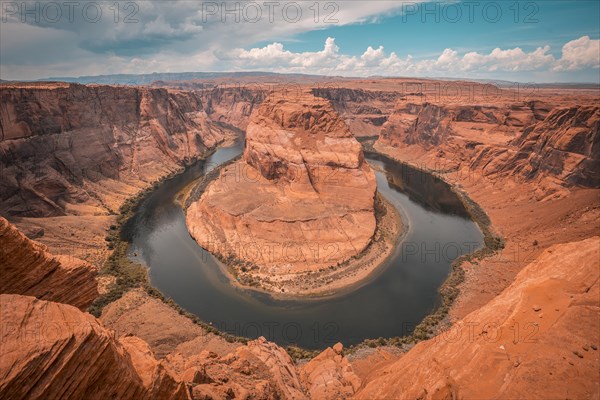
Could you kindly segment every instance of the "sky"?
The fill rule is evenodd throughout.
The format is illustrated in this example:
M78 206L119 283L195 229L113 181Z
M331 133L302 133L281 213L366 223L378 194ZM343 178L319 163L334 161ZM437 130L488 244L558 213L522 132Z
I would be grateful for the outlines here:
M11 80L128 73L227 71L261 71L315 74L334 76L390 76L498 79L525 82L585 82L600 83L600 0L485 1L395 1L385 0L351 1L107 1L4 1L0 3L0 79Z

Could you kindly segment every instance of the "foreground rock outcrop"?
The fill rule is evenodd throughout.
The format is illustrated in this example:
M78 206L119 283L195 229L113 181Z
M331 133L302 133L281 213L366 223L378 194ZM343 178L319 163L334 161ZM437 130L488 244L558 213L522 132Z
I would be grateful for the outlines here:
M106 330L95 318L71 306L18 295L0 294L0 317L2 321L0 372L0 397L15 399L69 398L78 399L160 399L253 398L276 399L340 399L354 397L361 399L518 398L596 398L600 393L597 383L597 372L600 367L600 305L599 236L585 240L553 246L522 270L513 284L487 305L470 314L447 331L430 340L418 344L398 360L373 369L364 383L354 372L352 365L343 354L341 344L329 348L303 366L297 366L283 349L261 338L221 356L209 350L185 354L175 351L158 361L149 345L138 337Z
M211 351L203 351L187 358L177 353L166 356L165 361L179 377L187 382L194 399L231 399L235 398L250 399L286 399L297 400L308 399L298 377L298 372L294 363L285 350L261 337L223 356L219 356Z
M218 178L208 186L199 200L191 204L187 211L187 222L190 233L202 246L226 258L248 264L256 275L276 276L304 273L338 264L360 253L367 247L375 230L374 199L376 187L374 174L364 157L360 144L353 138L345 124L326 101L307 94L298 97L270 99L264 102L253 116L247 130L246 147L242 160L224 168Z
M0 216L0 293L9 293L34 296L40 299L70 304L81 309L86 309L98 295L97 283L95 279L96 269L91 265L74 257L64 256L52 256L44 245L35 242L27 238L5 219Z
M2 355L0 362L0 397L7 399L107 399L111 398L128 399L153 399L158 398L189 399L185 386L166 372L165 367L148 353L142 340L127 339L123 344L116 339L113 332L105 329L89 314L83 313L72 306L39 300L33 297L1 294L0 299L0 313L3 326L1 335Z
M95 296L96 284L90 265L65 266L66 260L59 261L46 252L45 247L28 239L4 219L0 217L0 271L2 278L0 285L0 398L15 399L176 399L307 399L320 385L318 380L322 370L328 374L326 386L329 390L317 398L336 400L339 393L352 394L361 381L351 373L347 359L329 349L324 352L324 356L311 362L308 370L309 378L300 379L308 373L300 371L284 349L262 338L246 343L229 343L213 333L209 333L164 303L137 289L110 305L100 321L63 301L84 309ZM334 361L329 354L336 354Z
M119 335L101 325L99 321L69 305L44 301L28 296L1 294L0 299L0 318L2 322L0 356L0 398L13 399L143 399L283 399L300 400L310 398L332 400L351 395L360 384L360 379L354 374L346 358L330 348L300 370L284 349L261 338L239 346L233 351L221 356L207 350L185 355L175 351L159 361L146 341L131 335Z
M362 383L360 379L354 372L352 366L346 357L342 355L343 345L338 342L335 346L328 348L317 356L301 367L301 373L302 379L312 399L336 399L347 398L353 395L360 387Z
M324 350L322 354L303 365L299 365L292 360L284 349L262 338L244 344L237 342L228 342L213 333L208 333L172 308L138 289L131 291L105 309L101 318L103 325L116 331L121 340L137 337L148 343L155 356L164 361L176 375L189 386L196 397L210 395L219 399L235 394L236 398L307 398L336 400L352 394L360 387L361 381L354 372L347 358L343 355L341 344Z
M361 399L421 399L462 398L467 399L500 398L540 398L598 398L600 391L598 384L598 372L600 368L600 268L600 236L581 241L552 246L519 273L516 279L504 292L480 309L468 315L446 332L432 339L418 344L399 360L379 371L379 377L366 384L356 396Z

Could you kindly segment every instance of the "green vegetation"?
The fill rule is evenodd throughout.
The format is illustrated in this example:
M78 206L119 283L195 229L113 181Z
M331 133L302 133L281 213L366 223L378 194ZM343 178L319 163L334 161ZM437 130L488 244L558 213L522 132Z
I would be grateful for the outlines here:
M316 357L321 351L319 350L309 350L296 346L291 345L286 347L286 351L294 361L300 360L309 359Z
M100 275L110 275L116 278L115 282L108 292L98 297L88 309L91 314L97 317L101 315L103 307L119 299L128 291L134 288L139 287L148 282L147 269L140 264L131 261L127 256L128 243L121 239L121 230L124 225L134 213L138 206L148 195L152 189L146 189L135 196L126 200L120 209L116 225L111 225L108 234L105 239L108 244L108 249L112 251L100 272Z
M202 328L207 332L220 336L229 342L236 342L247 343L249 339L222 332L211 325L204 322L193 314L186 311L171 299L166 297L157 289L152 286L149 281L146 267L141 264L131 261L127 255L129 243L122 239L123 230L128 221L133 217L138 208L149 195L155 189L163 182L174 177L184 170L180 169L156 181L136 195L126 200L120 208L116 224L110 225L106 239L108 249L113 250L100 271L100 275L115 276L115 281L108 292L98 297L87 311L96 317L100 316L104 307L120 298L130 290L136 288L142 288L151 296L161 301ZM218 176L219 167L212 171L207 176L214 177ZM206 176L198 186L206 187L205 181L207 181Z
M465 272L461 264L466 261L476 263L481 260L496 254L505 247L504 239L494 234L492 230L490 218L480 206L455 186L451 186L453 191L461 201L474 222L478 225L484 236L484 246L475 252L461 256L452 262L452 269L448 277L439 289L441 300L440 306L431 314L425 317L421 323L417 325L410 335L400 337L368 339L357 345L348 347L348 354L364 347L394 346L401 347L418 343L420 341L429 339L434 336L441 328L440 324L445 320L452 304L460 293L459 285L464 281ZM379 153L367 142L365 147L368 151L375 152L389 158L386 154ZM426 171L435 175L440 176L433 171Z
M127 255L128 243L120 238L125 225L134 214L138 207L161 182L172 177L182 171L177 171L152 184L137 195L126 200L119 210L116 224L111 225L105 239L109 249L113 250L100 274L115 276L116 280L109 292L98 297L88 310L98 318L105 306L117 300L133 288L142 288L151 296L158 299L208 332L218 335L230 342L248 343L248 339L225 333L199 319L196 315L189 313L171 299L166 297L149 283L146 267L130 260ZM460 264L466 261L475 262L496 253L504 248L504 239L493 234L490 219L480 206L464 193L453 187L453 189L473 219L479 226L484 236L484 247L476 252L462 256L453 262L451 272L440 289L441 305L417 326L410 335L400 337L368 339L357 345L348 347L346 353L349 354L363 347L395 346L400 347L408 346L430 338L439 330L440 324L447 317L450 307L461 291L457 288L464 280L464 271ZM231 256L226 258L217 256L219 260L229 267L229 271L233 276L242 278L240 283L251 286L259 286L258 282L246 281L244 272L257 267L251 263L239 260ZM208 184L219 175L221 169L239 158L235 158L210 172L194 186L185 202L186 209L193 201L198 199ZM285 349L294 360L308 359L316 356L320 351L303 349L297 346L289 346ZM378 221L386 211L382 204L378 193L375 210Z

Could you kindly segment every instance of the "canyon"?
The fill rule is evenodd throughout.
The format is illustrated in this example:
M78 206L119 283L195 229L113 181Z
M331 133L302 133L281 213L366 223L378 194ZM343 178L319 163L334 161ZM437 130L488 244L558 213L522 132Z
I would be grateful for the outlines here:
M0 253L2 330L0 372L0 397L13 398L260 398L323 399L356 398L597 398L600 364L599 286L600 154L600 111L597 90L545 88L523 94L497 88L491 97L488 84L383 78L364 80L338 80L335 85L301 83L302 91L282 99L256 88L195 90L172 87L127 87L49 83L1 83L0 200ZM107 293L118 279L103 268L112 251L105 237L130 199L236 137L245 130L247 146L242 158L226 166L187 210L188 229L201 245L216 241L214 252L242 260L251 272L256 260L225 246L256 236L260 243L280 242L280 237L301 244L307 236L294 236L301 228L267 228L274 223L324 229L329 236L316 240L341 246L333 264L341 263L365 250L377 228L375 182L357 138L364 147L435 175L450 183L461 197L480 206L484 213L477 216L502 243L487 240L488 253L462 260L458 294L443 320L422 336L394 346L384 340L380 346L347 349L339 343L316 355L291 358L285 349L264 339L235 341L198 322L140 283L103 306L99 319L85 312L98 294ZM269 270L270 274L304 273L331 265L330 259L321 263L300 262ZM343 185L337 187L315 178L317 170L339 174ZM272 284L271 291L302 291L289 285ZM443 95L440 87L451 87L467 95ZM278 267L281 262L266 260L257 268ZM254 179L234 180L242 170ZM357 235L349 240L341 240L342 232Z
M2 210L11 215L26 217L41 217L90 214L114 213L123 201L146 185L199 157L208 149L224 141L228 131L209 120L202 108L202 98L192 93L170 92L163 89L145 89L126 87L86 86L73 84L37 85L33 84L22 87L3 85L1 121L2 129Z

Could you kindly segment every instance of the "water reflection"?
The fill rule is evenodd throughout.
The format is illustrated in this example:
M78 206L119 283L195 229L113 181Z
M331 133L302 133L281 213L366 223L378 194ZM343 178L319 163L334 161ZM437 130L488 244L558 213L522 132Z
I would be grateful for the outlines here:
M435 308L439 299L437 290L448 274L451 262L458 256L482 245L482 236L476 225L467 218L467 214L461 202L443 181L422 172L405 172L403 166L377 154L367 153L367 160L379 169L376 173L378 189L400 212L406 225L411 227L404 240L374 278L365 285L345 294L324 300L299 301L295 300L281 301L264 294L235 289L220 270L216 260L193 241L186 228L183 210L175 201L176 193L208 170L239 155L243 149L239 142L235 146L218 150L208 159L189 168L185 172L162 184L140 206L124 230L126 238L131 242L131 254L138 253L137 259L150 267L149 275L153 285L184 308L220 329L233 334L252 338L263 336L282 345L294 343L310 349L319 349L339 341L347 345L358 343L367 338L401 336L409 333L429 313Z

